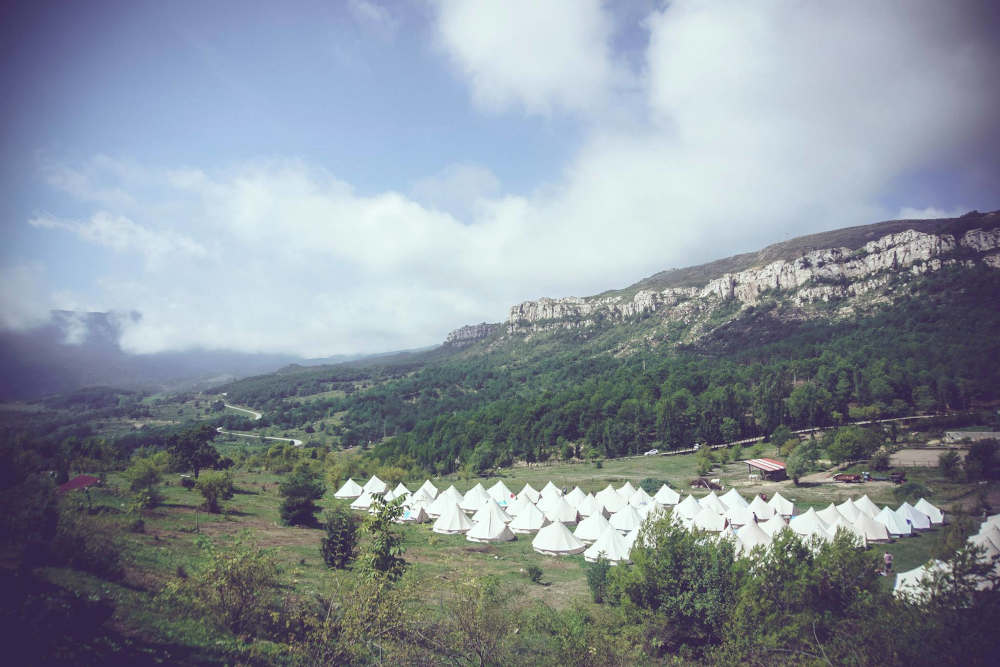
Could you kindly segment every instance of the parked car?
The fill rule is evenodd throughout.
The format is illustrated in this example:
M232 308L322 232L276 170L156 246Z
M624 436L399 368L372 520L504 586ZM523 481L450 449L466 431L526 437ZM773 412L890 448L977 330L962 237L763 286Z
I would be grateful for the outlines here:
M644 456L648 456L655 455L659 453L658 451L659 450L654 448L643 453Z

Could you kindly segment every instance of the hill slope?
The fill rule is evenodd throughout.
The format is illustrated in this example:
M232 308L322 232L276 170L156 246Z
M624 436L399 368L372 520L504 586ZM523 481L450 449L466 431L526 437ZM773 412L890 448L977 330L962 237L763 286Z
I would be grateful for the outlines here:
M813 249L797 257L767 260L802 243L757 253L750 269L719 275L699 267L709 281L703 286L674 287L584 298L544 299L515 306L508 321L498 326L476 325L435 351L412 356L403 364L366 367L362 364L312 369L292 375L265 376L226 385L231 397L265 410L265 425L302 430L318 442L345 447L375 445L371 455L385 463L443 472L467 465L474 468L557 457L620 456L651 448L685 447L696 441L719 442L770 432L780 424L803 426L835 424L854 419L963 408L996 398L1000 382L1000 297L1000 216L994 213L922 223L922 231L891 223L842 232L853 247ZM857 245L869 233L876 238Z

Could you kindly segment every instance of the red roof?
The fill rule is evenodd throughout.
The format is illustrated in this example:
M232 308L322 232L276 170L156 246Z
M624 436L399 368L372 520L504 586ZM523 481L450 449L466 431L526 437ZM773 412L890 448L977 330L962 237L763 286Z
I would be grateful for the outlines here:
M780 470L785 470L785 463L769 458L758 458L744 461L749 465L767 472L774 472Z
M101 481L96 477L85 475L80 475L59 486L58 485L57 490L62 493L91 486L99 483Z

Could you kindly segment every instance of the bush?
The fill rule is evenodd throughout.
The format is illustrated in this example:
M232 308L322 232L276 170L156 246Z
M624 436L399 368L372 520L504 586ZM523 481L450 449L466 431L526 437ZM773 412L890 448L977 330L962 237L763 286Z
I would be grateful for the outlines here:
M630 554L633 564L628 567L615 567L608 575L607 602L622 606L628 619L642 623L649 642L648 649L661 656L683 644L694 645L717 642L723 637L738 584L734 568L734 547L732 542L708 540L669 519L662 519L646 527Z
M608 560L602 555L593 563L588 567L587 574L587 581L595 603L600 604L603 602L606 596L608 574L611 566Z
M195 573L188 573L188 577L169 582L160 595L161 602L178 607L191 615L216 623L238 634L258 632L266 629L271 617L271 608L277 591L279 570L276 559L270 552L258 547L244 535L239 538L234 546L219 549L208 539L199 540L199 546L207 553L207 560Z
M964 464L966 475L969 481L987 480L996 478L1000 467L997 454L1000 443L993 438L972 443L966 456Z
M652 496L660 489L665 482L666 481L654 478L645 478L637 485L641 488L648 494Z
M911 481L900 485L893 489L893 495L897 502L901 503L905 501L915 501L922 497L930 495L929 490L921 483L915 481Z
M315 514L319 508L315 505L314 501L322 497L326 489L318 474L306 467L299 467L280 484L279 492L284 498L280 508L280 514L283 522L287 525L312 525L316 523Z
M879 471L885 471L889 469L890 465L890 454L882 449L874 454L870 460L870 464L873 469Z
M341 506L336 506L324 515L326 536L321 539L320 550L326 565L331 568L343 569L354 558L358 540L358 527L357 522L352 514Z
M541 577L543 576L543 572L541 568L535 565L531 565L526 568L526 575L531 582L536 584L540 583Z
M203 496L205 500L204 506L207 512L219 513L221 509L220 504L221 500L233 498L234 491L231 477L227 473L213 472L206 472L200 476L196 484L196 488Z
M781 455L788 457L796 448L800 442L799 438L795 437L792 437L783 442L779 449Z
M405 572L406 562L402 556L405 550L402 544L403 536L393 528L395 522L402 514L402 498L387 502L381 494L374 496L372 505L373 511L363 521L363 528L368 538L362 549L358 560L364 570L384 576L390 581L398 579Z
M861 460L869 457L878 450L885 436L880 431L854 426L848 426L837 429L836 432L824 439L830 459L835 463Z
M195 480L188 476L183 476L180 480L181 486L186 489L194 489L196 484Z
M938 459L939 465L939 469L946 478L952 481L956 481L960 471L961 458L957 452L953 450L941 453Z
M161 478L161 467L150 457L135 459L130 467L125 471L125 475L129 482L129 490L135 494L139 503L142 508L151 508L162 502L162 496L159 489Z
M51 544L51 552L56 563L63 564L104 577L115 578L121 575L121 548L118 528L108 519L92 516L83 508L65 505L61 508L55 535Z
M781 446L782 445L795 436L787 426L783 425L779 425L770 436L768 439L769 442L777 446Z

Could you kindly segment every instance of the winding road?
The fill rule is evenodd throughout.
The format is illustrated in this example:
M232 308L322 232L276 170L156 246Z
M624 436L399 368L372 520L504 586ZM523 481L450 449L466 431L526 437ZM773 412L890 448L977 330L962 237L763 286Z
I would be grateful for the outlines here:
M231 431L226 431L221 426L217 428L217 433L243 437L277 441L290 442L293 446L298 447L303 446L303 441L298 439L273 436L263 436L255 434ZM251 409L237 406L224 402L224 406L231 409L251 415L255 421L259 420L263 417L262 413L255 411Z

